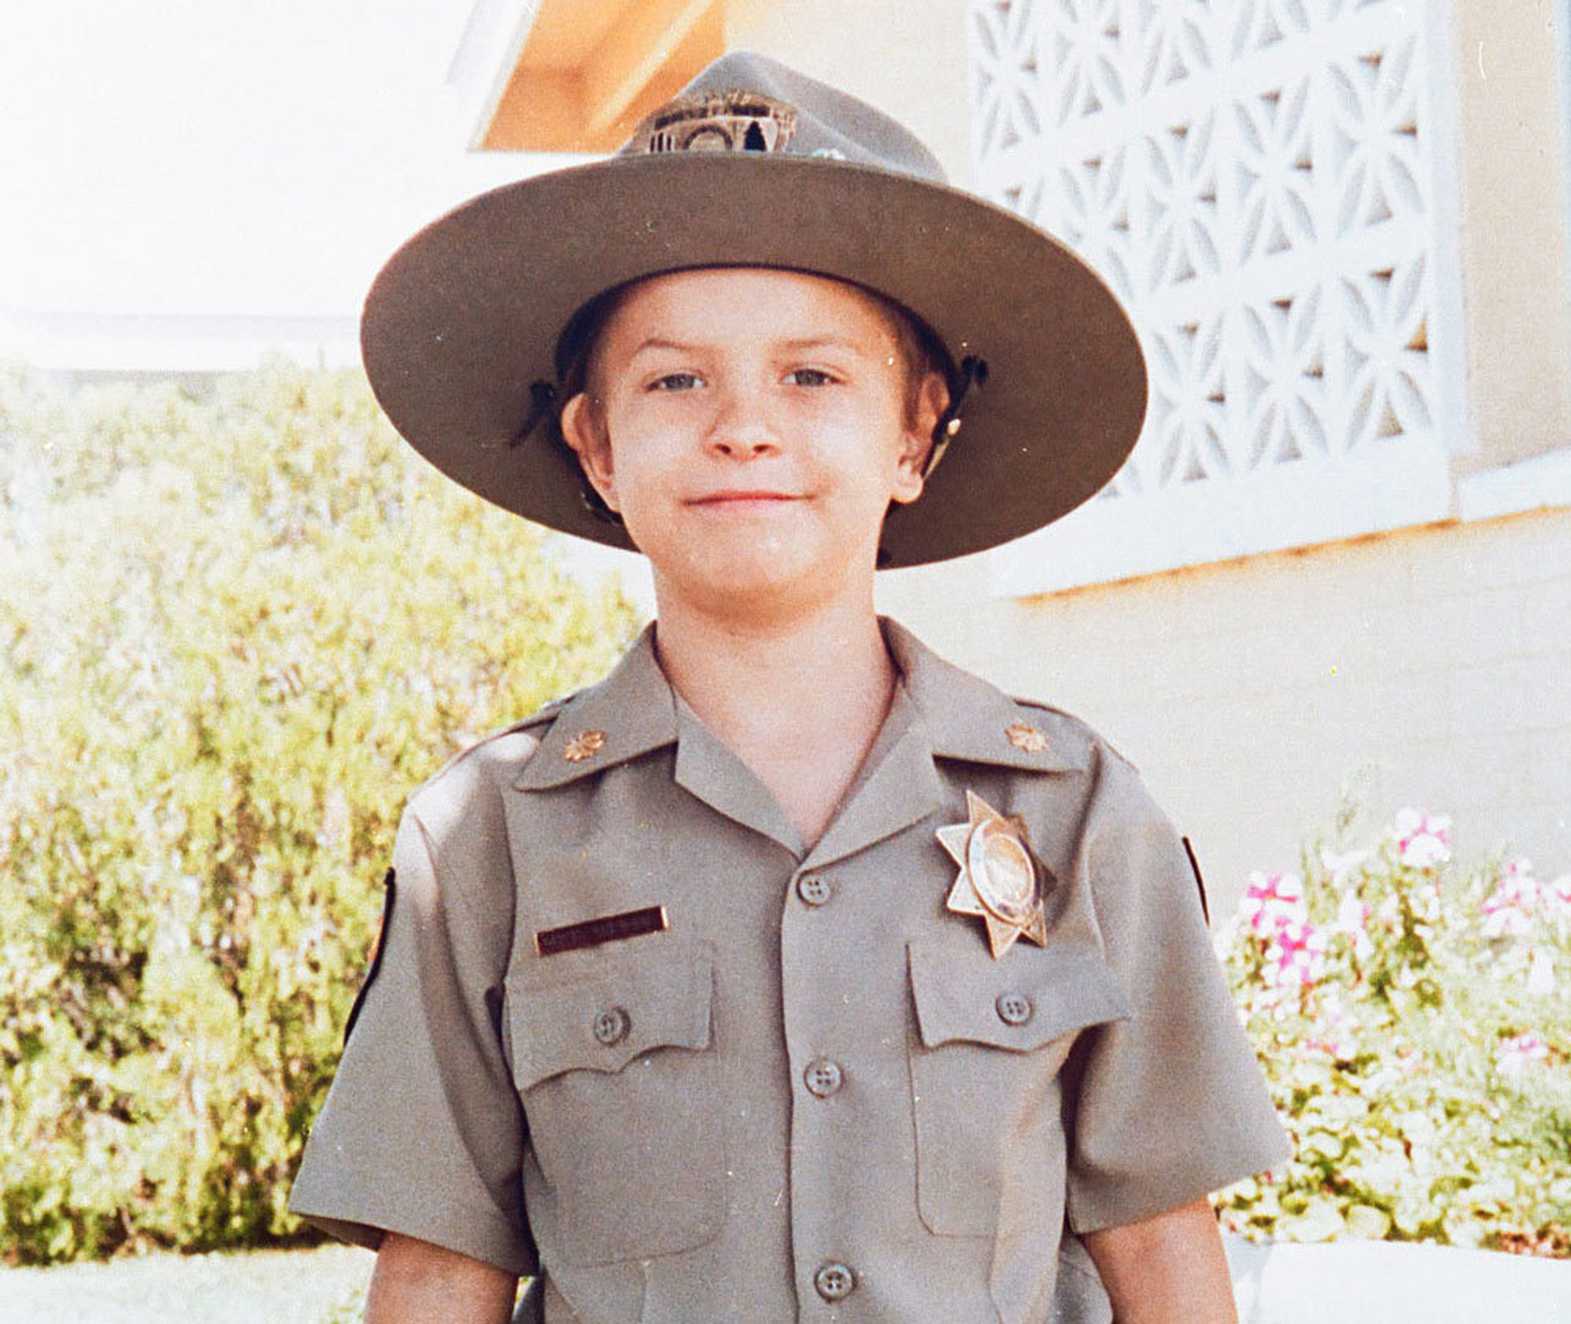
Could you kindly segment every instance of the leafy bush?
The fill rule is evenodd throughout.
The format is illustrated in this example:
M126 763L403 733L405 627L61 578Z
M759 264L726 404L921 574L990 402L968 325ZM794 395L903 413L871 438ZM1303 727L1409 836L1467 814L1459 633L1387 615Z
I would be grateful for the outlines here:
M0 788L0 1259L42 1263L157 1245L195 1249L263 1243L299 1233L284 1204L303 1136L328 1083L380 908L380 887L403 798L460 745L603 672L629 639L635 621L617 595L590 600L556 564L542 533L443 480L390 432L359 375L278 367L221 381L203 398L169 384L58 392L17 371L0 379L0 747L8 751Z
M1469 875L1452 867L1448 820L1406 810L1371 849L1306 852L1301 874L1254 874L1233 924L1217 941L1296 1155L1282 1170L1232 1186L1218 1199L1223 1225L1253 1237L1317 1241L1345 1235L1571 1255L1571 1013L1565 990L1571 978L1571 875L1543 883L1526 859L1493 860Z

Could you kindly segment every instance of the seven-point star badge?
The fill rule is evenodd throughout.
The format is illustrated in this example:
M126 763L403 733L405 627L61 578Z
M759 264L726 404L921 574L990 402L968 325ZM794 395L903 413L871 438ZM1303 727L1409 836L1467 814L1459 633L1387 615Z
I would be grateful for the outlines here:
M979 916L984 920L992 956L998 960L1021 935L1045 947L1046 931L1041 888L1019 824L1001 815L973 792L966 790L969 822L938 828L937 839L961 869L945 905L953 912Z

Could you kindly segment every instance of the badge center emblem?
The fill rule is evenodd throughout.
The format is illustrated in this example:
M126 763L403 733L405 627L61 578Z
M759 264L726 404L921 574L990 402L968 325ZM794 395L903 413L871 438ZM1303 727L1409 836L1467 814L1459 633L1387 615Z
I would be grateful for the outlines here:
M937 839L961 870L945 904L950 911L983 918L993 958L1000 957L1023 935L1038 945L1045 945L1046 934L1042 889L1019 823L1005 818L973 792L967 791L968 822L938 828Z
M1007 831L999 831L996 821L986 821L971 830L967 851L966 866L979 899L997 917L1013 924L1025 923L1037 901L1034 870L1028 855L1019 841Z

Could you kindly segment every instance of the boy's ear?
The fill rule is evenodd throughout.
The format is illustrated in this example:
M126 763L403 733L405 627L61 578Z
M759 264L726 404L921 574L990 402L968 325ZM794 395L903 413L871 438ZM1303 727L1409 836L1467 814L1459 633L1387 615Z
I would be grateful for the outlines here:
M611 449L598 409L587 393L580 392L569 399L561 411L560 422L563 438L575 454L586 477L607 506L614 511L619 510L615 493L614 474Z
M931 370L925 375L916 392L915 407L905 434L905 445L899 458L896 483L891 499L902 504L912 503L922 494L928 457L934 444L933 433L948 406L949 390L944 375Z

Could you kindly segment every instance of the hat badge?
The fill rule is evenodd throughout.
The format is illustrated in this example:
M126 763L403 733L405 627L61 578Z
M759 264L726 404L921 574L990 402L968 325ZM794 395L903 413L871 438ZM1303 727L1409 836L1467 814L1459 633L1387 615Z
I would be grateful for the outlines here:
M788 104L753 92L739 90L682 97L662 106L639 125L627 150L631 153L659 154L679 152L780 152L786 147L796 131L797 111Z

